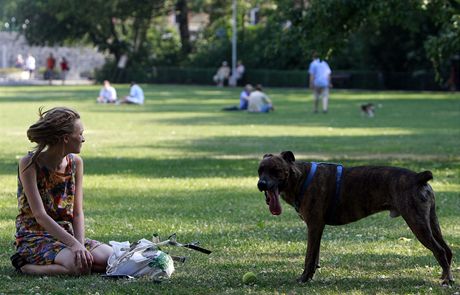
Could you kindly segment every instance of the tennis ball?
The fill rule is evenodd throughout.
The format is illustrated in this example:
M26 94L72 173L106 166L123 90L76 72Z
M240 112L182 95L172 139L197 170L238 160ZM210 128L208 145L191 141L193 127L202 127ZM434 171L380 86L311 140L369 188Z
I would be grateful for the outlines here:
M248 285L253 284L255 283L257 279L255 274L252 272L248 272L244 274L242 279L244 284Z

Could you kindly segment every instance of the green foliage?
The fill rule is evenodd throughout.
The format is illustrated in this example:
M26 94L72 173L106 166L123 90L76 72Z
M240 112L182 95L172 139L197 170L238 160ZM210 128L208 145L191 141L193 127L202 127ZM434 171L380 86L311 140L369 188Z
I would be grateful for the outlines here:
M302 47L298 46L298 40L297 28L286 29L286 18L282 22L277 15L277 11L270 5L261 6L261 21L256 25L249 25L247 17L250 8L256 7L244 3L239 3L238 7L239 11L238 24L238 59L243 61L247 68L258 69L297 69L306 67L309 59L308 52L303 51ZM221 18L212 23L205 31L202 38L198 40L195 46L197 51L190 55L190 64L194 66L200 66L217 67L224 60L231 61L231 42L232 30L228 15L227 18ZM296 44L296 46L286 46L288 45Z
M384 72L412 72L431 68L434 54L446 60L460 49L458 42L458 27L452 4L442 1L432 1L422 2L417 0L405 1L343 1L333 0L309 1L308 5L303 1L276 0L261 6L261 22L255 26L249 25L246 19L240 17L238 21L238 58L243 60L248 68L258 69L262 68L279 69L302 69L307 68L312 51L318 51L323 58L328 58L334 69L349 70L376 70ZM218 65L221 60L230 58L230 35L229 12L224 20L219 18L211 22L204 35L197 43L197 51L189 57L192 65ZM252 6L239 3L239 14L246 16ZM222 38L216 37L216 32L223 27L228 34Z
M328 0L295 1L291 0L248 1L238 0L238 57L250 69L305 69L308 65L312 52L316 51L329 60L333 69L346 70L375 70L383 72L410 72L425 71L433 66L437 70L440 81L446 76L450 61L460 50L460 2L456 0L374 0L356 0L352 1ZM188 66L216 68L223 60L231 61L231 30L232 1L216 0L180 0L184 12L205 13L209 16L209 22L204 29L196 34L195 39L188 41L188 32L185 17L181 18L180 34L173 28L167 27L167 15L176 10L178 2L173 0L137 1L121 0L101 1L53 0L49 1L1 0L0 5L5 8L2 18L6 20L16 14L17 23L23 23L26 19L31 22L23 33L32 44L51 44L67 42L85 42L95 45L102 51L111 53L116 63L124 53L128 56L128 68L131 72L148 71L154 66ZM260 21L256 26L248 23L249 11L255 7L260 7Z
M305 51L317 50L324 58L329 58L335 67L341 69L375 69L383 71L410 71L429 68L429 62L423 49L423 45L427 36L436 32L432 10L422 9L420 1L342 1L330 0L328 1L310 1L310 8L300 11L294 9L288 10L287 14L298 21L298 25L302 28L297 35L300 39L301 34L309 36L308 41L301 44Z
M16 31L20 29L19 23L17 21L14 13L17 9L17 3L16 1L6 0L0 0L0 31ZM16 22L16 28L13 23L11 23L12 18L14 18ZM8 28L4 27L6 22L8 22L11 26Z
M206 29L203 33L203 37L196 41L195 45L196 51L190 55L189 60L190 65L197 67L205 67L216 68L221 65L223 60L230 61L231 59L231 25L226 19L221 19L215 22Z
M450 1L433 1L432 6L440 12L435 15L436 24L440 27L440 31L436 34L429 35L425 43L425 47L432 62L434 67L438 72L438 78L441 82L446 79L441 76L440 69L449 64L451 58L455 55L459 56L460 50L460 2L456 0Z
M149 44L147 39L148 31L155 16L163 13L164 0L149 1L145 0L135 2L126 0L108 1L98 1L88 0L76 1L70 0L60 1L18 1L18 8L15 12L20 21L30 20L29 28L23 32L31 44L45 45L60 44L66 42L74 43L84 41L88 42L96 46L101 51L111 53L117 63L124 54L128 57L127 68L136 68L143 58L150 56L152 51L148 49Z
M305 226L293 209L284 204L284 213L278 217L270 216L263 195L257 189L257 165L263 154L292 150L300 161L338 161L346 165L397 165L418 171L431 170L435 177L431 184L436 192L437 212L444 235L454 253L453 275L457 280L460 274L457 259L460 248L459 226L460 198L460 132L458 124L460 113L460 97L456 93L332 91L329 115L312 115L311 94L303 89L265 89L275 103L276 111L269 114L250 114L243 112L220 112L221 107L237 104L240 89L173 85L142 85L146 95L146 104L142 106L97 105L94 101L101 85L80 86L0 87L0 254L0 294L265 294L454 294L460 291L460 287L441 288L438 280L441 270L432 254L417 241L401 218L391 219L385 212L345 226L326 228L321 245L321 267L312 283L298 285L294 280L301 274L306 247ZM176 271L169 282L157 284L147 280L106 280L97 275L78 277L32 277L15 274L9 261L12 248L16 210L17 160L33 146L26 138L25 129L37 120L37 108L44 105L46 109L61 105L72 107L80 112L84 124L86 141L81 155L85 162L85 214L88 236L106 242L112 240L133 242L158 232L163 239L175 231L181 243L196 240L214 252L208 256L182 248L164 247L170 254L189 256L185 264L176 264ZM365 101L381 105L373 119L361 117L359 107ZM257 275L257 283L252 286L245 286L240 279L248 271ZM128 92L128 85L114 85L121 96Z

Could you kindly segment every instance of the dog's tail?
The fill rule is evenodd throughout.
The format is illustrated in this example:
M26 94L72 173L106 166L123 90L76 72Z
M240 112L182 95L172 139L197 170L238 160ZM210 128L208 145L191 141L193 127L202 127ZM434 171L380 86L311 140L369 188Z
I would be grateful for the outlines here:
M423 201L427 201L432 200L434 201L434 193L431 187L428 183L428 181L433 179L433 176L431 171L423 171L425 172L418 173L416 176L417 188L416 187L417 190L420 194L419 195Z
M433 179L433 176L431 171L423 171L425 172L418 173L416 176L417 183L421 185L425 185L428 181Z

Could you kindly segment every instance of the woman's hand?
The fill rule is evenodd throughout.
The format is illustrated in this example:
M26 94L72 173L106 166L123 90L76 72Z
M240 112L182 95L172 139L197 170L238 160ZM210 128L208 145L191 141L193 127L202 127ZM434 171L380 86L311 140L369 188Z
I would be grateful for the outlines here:
M69 249L74 253L75 265L76 265L78 269L80 269L82 273L90 273L92 268L92 266L94 259L92 255L82 244L78 243L76 243Z

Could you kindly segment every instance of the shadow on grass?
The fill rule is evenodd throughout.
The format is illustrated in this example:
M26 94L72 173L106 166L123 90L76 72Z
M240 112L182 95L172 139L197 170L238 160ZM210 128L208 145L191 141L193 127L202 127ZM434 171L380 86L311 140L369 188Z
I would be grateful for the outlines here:
M127 175L134 176L143 176L151 178L191 178L214 177L245 177L257 175L257 167L259 160L251 159L250 160L244 159L239 160L227 159L191 158L167 159L138 158L124 157L119 158L111 157L84 157L85 165L85 175L123 175L119 177ZM13 157L5 159L0 159L0 175L13 175L16 177L18 169L18 160Z
M399 273L414 269L418 267L422 268L428 265L441 269L433 255L427 250L427 255L402 255L397 253L385 254L361 253L360 252L343 254L341 253L331 253L324 255L320 262L321 266L318 272L322 272L329 273L339 269L343 276L343 278L336 276L328 279L327 274L315 274L319 284L324 278L329 282L337 280L337 281L360 280L359 278L350 278L357 273L377 273L381 271L387 273L391 276L397 277ZM256 260L262 266L272 266L281 269L285 268L287 263L295 262L298 272L295 277L290 277L295 268L288 272L273 273L264 275L267 280L264 285L270 285L270 282L277 284L279 283L277 278L284 277L293 281L301 276L303 269L305 256L304 252L300 253L279 252L275 253L264 252L255 253L249 260ZM235 262L230 264L236 269L243 269L247 268L248 263L241 263ZM426 276L440 277L441 273L434 273ZM377 281L384 283L387 279L377 278L373 278ZM366 276L362 280L371 280L373 279Z
M1 87L4 91L4 95L0 96L0 103L9 102L53 101L58 100L78 99L81 100L95 101L101 87L101 85L78 86L62 86L54 85L52 86L44 85L42 86L15 86ZM142 85L147 102L161 100L166 100L170 101L179 100L202 102L203 100L229 98L235 97L235 102L239 95L239 89L218 89L210 87L193 86L185 85L168 85L164 86L152 85ZM129 94L129 85L114 85L120 97L122 97ZM11 92L11 95L6 94Z
M190 152L205 152L209 155L231 155L236 153L245 154L257 154L274 153L289 150L299 153L326 153L336 154L338 159L349 154L353 159L353 155L357 156L374 155L376 159L385 161L385 153L401 154L404 159L404 154L408 154L412 160L416 160L418 154L421 161L428 156L439 158L458 155L456 148L460 142L456 137L447 137L442 133L434 131L422 133L417 129L410 132L393 135L341 135L309 136L308 134L296 136L271 136L269 132L258 136L216 136L192 140L183 146L174 141L170 142L169 148ZM432 143L437 138L446 144L436 146L434 152Z
M104 175L109 174L122 174L137 175L155 178L191 178L214 177L243 177L256 176L257 170L258 160L211 159L207 158L152 159L148 158L142 159L128 158L85 158L85 175L100 174Z
M330 114L326 115L319 114L315 115L311 114L311 102L306 98L305 103L281 99L276 105L278 110L270 114L249 114L245 112L221 112L222 108L227 106L234 92L212 90L208 89L170 91L162 94L156 94L152 91L149 99L147 94L146 104L142 106L129 106L97 105L94 100L98 92L93 90L69 91L64 88L56 90L45 87L37 87L28 95L26 90L25 96L9 95L0 97L0 102L15 102L19 103L65 101L73 102L78 101L94 102L84 111L102 113L186 113L199 113L208 112L209 116L167 119L153 119L154 123L181 125L214 125L219 124L232 125L249 124L273 126L271 125L327 126L340 128L361 127L373 128L378 127L393 127L400 128L400 117L406 117L404 128L419 128L421 123L428 127L433 126L429 123L436 120L436 126L449 128L448 122L458 116L458 101L447 98L443 99L438 98L435 103L429 99L407 99L403 96L399 99L385 101L383 108L377 110L375 118L371 119L361 117L359 107L363 99L331 100ZM234 104L239 103L235 97ZM439 116L445 119L439 121ZM288 111L289 116L285 117ZM424 115L420 116L421 111Z
M205 177L210 178L217 177L221 178L248 177L257 177L257 169L263 154L272 152L276 153L282 150L281 147L274 151L277 147L269 147L272 140L268 140L264 139L265 143L260 143L267 146L265 150L260 151L260 156L252 155L238 159L237 154L235 160L231 157L228 159L217 157L220 155L223 157L232 153L234 150L211 149L213 144L218 146L219 138L202 142L197 141L203 148L196 147L196 150L202 152L206 148L210 149L209 154L218 158L206 158L202 157L194 158L181 158L167 159L145 158L119 157L84 157L85 163L85 176L98 175L103 175L140 176L152 178L201 178ZM420 155L421 160L417 161L412 158L404 159L404 157L396 162L401 166L418 171L421 169L438 169L445 166L451 169L460 169L460 163L451 162L433 164L432 159L424 160L424 155ZM394 160L385 159L385 156L380 157L383 159L369 159L357 160L352 156L346 159L334 158L330 158L329 161L334 162L340 162L347 166L367 165L370 161L373 165L386 165L391 164ZM10 158L0 159L0 175L17 175L18 162L12 155ZM307 159L301 154L297 160L302 161L317 161L319 158L311 159ZM243 154L254 149L250 148L246 151L240 146L240 150ZM296 155L297 146L291 146L288 150L293 150ZM194 150L190 147L184 147L187 151ZM310 149L314 154L315 150ZM317 148L321 148L320 144Z
M428 277L409 277L404 275L384 277L374 277L350 272L346 277L336 275L329 277L325 275L317 275L313 281L303 284L295 282L299 274L293 274L293 270L286 270L286 264L273 262L270 266L265 266L272 271L267 273L264 268L253 269L246 264L224 263L211 263L198 265L193 262L183 266L178 266L170 281L157 284L145 279L138 279L133 281L123 280L106 280L95 274L84 277L74 277L66 276L43 278L17 275L8 270L0 269L1 273L9 276L9 280L3 280L3 290L9 293L27 293L31 290L56 294L80 294L84 293L119 294L211 294L221 294L225 293L240 294L248 293L279 294L306 294L315 293L328 294L328 291L343 294L351 292L357 292L366 294L385 293L410 293L419 288L423 290L433 287L432 293L438 293L443 289L436 290L432 283L433 278ZM257 286L244 286L241 282L241 276L248 269L254 270L257 274ZM198 261L203 260L197 257Z
M234 234L250 237L255 233L259 233L274 241L297 240L301 241L306 239L306 227L296 214L293 208L283 201L282 205L285 212L280 218L271 216L268 210L263 193L259 192L257 188L257 178L254 176L254 184L251 188L228 187L208 188L193 182L177 182L171 181L171 185L149 188L87 188L85 192L88 216L92 216L97 220L103 220L109 211L114 221L123 223L127 218L135 223L141 220L150 220L166 222L172 218L179 222L187 224L212 224L214 229L232 235L231 230L239 230L238 225L243 224L246 232ZM416 240L415 236L411 232L402 218L390 218L387 211L379 214L375 214L345 226L327 226L323 239L339 239L344 242L357 240L355 236L348 232L360 233L363 240L374 242L383 237L398 240L402 234ZM451 191L438 196L438 218L458 218L457 209L460 204L456 196L457 192ZM393 229L398 230L398 235L390 236ZM229 225L236 225L234 229L226 227ZM447 239L456 238L445 235ZM293 224L286 227L286 222ZM441 221L441 228L445 225Z
M152 121L163 124L184 125L213 125L217 124L234 125L248 124L261 125L324 126L342 128L360 127L373 128L377 127L396 128L419 128L423 126L430 128L434 127L432 122L436 120L436 127L441 125L452 130L453 126L446 124L458 116L459 103L448 99L436 101L436 108L433 108L433 101L427 100L402 99L397 101L385 102L384 108L376 109L376 118L366 118L361 115L360 105L363 101L355 100L338 101L331 103L330 111L327 115L321 114L312 114L310 104L292 103L284 102L276 105L276 112L265 114L258 114L243 112L224 112L219 110L229 105L214 105L198 103L194 105L192 100L182 107L176 107L167 103L156 107L154 111L158 113L171 112L198 112L209 111L209 116L166 119L156 119ZM400 124L403 117L405 126ZM445 118L439 122L439 117ZM424 115L420 116L421 111Z
M117 150L153 149L164 148L190 154L191 152L199 155L206 154L203 158L221 157L238 158L239 156L260 159L265 153L278 153L282 151L290 150L297 154L304 153L313 157L322 157L346 160L362 158L374 163L387 163L395 158L404 161L424 161L431 160L448 161L460 157L456 148L460 143L456 136L448 136L449 132L444 133L433 130L424 133L419 130L414 130L392 135L347 135L346 133L338 135L328 135L329 130L322 136L315 136L307 134L301 135L271 136L269 132L255 136L238 136L224 135L201 138L186 141L178 140L166 140L150 145L131 146L125 145L116 146ZM433 141L443 141L442 145L433 146ZM325 159L312 158L307 160L316 161Z
M373 241L369 244L356 236L361 230L368 230L369 222L357 223L350 229L350 234L324 240L323 245L327 245L327 250L322 251L322 269L312 282L302 285L295 282L302 270L305 251L305 228L299 221L292 225L288 219L297 218L293 212L286 212L288 218L271 218L260 194L251 194L243 190L221 189L198 189L191 193L185 188L178 191L114 189L86 189L86 217L91 220L88 224L88 228L102 227L109 223L113 233L106 229L98 229L96 234L87 235L99 240L135 241L143 237L148 238L152 231L160 229L162 238L165 231L174 229L182 231L178 234L179 241L199 240L203 247L211 249L214 253L208 256L172 247L167 248L171 254L192 257L184 266L178 265L170 283L155 285L148 281L105 281L97 275L78 278L64 276L44 278L16 275L7 262L8 256L4 253L1 257L0 275L4 290L16 290L19 294L28 291L14 286L18 284L50 291L50 285L57 291L79 289L72 293L79 294L97 290L101 293L125 292L129 293L160 292L179 294L186 289L193 293L220 294L230 287L237 293L250 287L242 287L241 276L247 271L254 271L258 276L257 286L251 287L253 291L284 291L309 292L313 290L327 294L327 290L340 290L344 293L358 290L373 293L377 290L384 293L399 292L405 288L412 290L417 286L428 286L439 277L440 271L434 258L428 250L424 249L422 255L403 255L396 252L380 254L365 252L359 248L372 249ZM401 220L383 220L384 216L376 216L371 221L372 227L378 226L385 227L395 236L404 231ZM288 241L301 244L301 250L290 250ZM260 229L256 224L261 219L271 220ZM350 244L355 250L348 253L339 253ZM424 271L426 265L435 266L434 271ZM411 243L406 246L412 248L415 244ZM382 240L386 244L394 242ZM341 251L334 251L336 246Z
M269 114L253 114L245 112L222 112L222 108L228 106L226 101L221 104L217 101L210 102L206 100L188 99L172 99L168 100L153 101L143 106L106 106L94 105L87 111L101 113L149 113L156 114L179 113L199 114L199 116L190 116L182 118L155 118L147 120L146 124L184 125L184 126L203 125L213 126L217 125L236 126L240 125L287 126L305 126L345 128L396 128L420 130L424 127L437 129L442 128L453 129L451 123L458 115L458 102L447 99L436 101L437 108L433 108L433 101L425 99L403 99L395 101L386 102L384 108L378 109L376 117L371 119L363 117L360 110L360 105L363 101L357 100L338 101L331 105L330 113L326 115L320 114L312 114L309 106L305 104L284 102L277 105L277 111ZM401 118L404 118L404 126L401 126ZM431 123L436 121L436 126ZM439 117L444 118L440 122ZM289 116L285 116L288 111ZM421 111L424 115L420 116Z
M275 294L306 292L305 294L321 292L328 295L328 290L334 290L340 294L358 291L367 294L373 294L378 290L383 293L400 292L405 293L417 287L426 286L427 289L433 286L431 282L436 281L440 274L434 272L415 278L408 274L413 270L422 268L433 259L423 256L409 257L396 254L382 255L363 255L359 253L348 255L337 255L338 263L331 267L324 266L321 273L316 275L313 281L303 284L297 283L296 279L301 275L303 262L300 256L298 263L292 262L290 255L286 256L279 253L265 253L266 255L254 254L253 259L240 263L225 260L218 262L212 261L205 269L201 271L200 282L211 289L229 288L241 285L241 277L247 270L254 271L257 275L257 286L251 287L252 291L256 293L264 290L271 294L275 289ZM196 273L181 273L177 281L180 285L196 278ZM256 267L250 265L253 261L257 263ZM390 264L385 263L389 261L398 261ZM349 260L343 264L339 262L343 260ZM351 262L355 267L348 267ZM216 281L216 276L223 279ZM362 263L355 262L360 261L360 256ZM409 260L410 264L404 262ZM402 292L407 287L407 291Z

